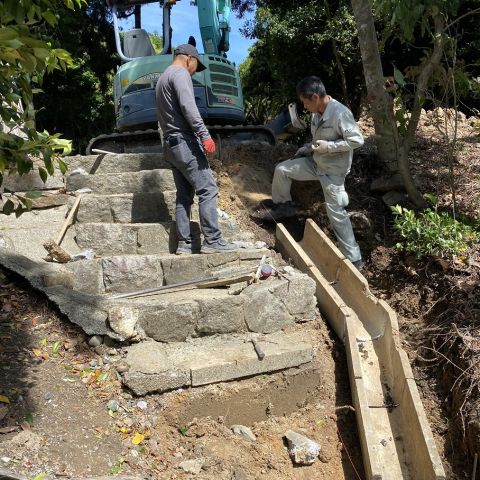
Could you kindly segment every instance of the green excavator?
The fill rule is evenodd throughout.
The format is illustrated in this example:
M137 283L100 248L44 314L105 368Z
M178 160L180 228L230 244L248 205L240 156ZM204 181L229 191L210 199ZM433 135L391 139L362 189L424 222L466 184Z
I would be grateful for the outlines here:
M87 149L87 154L104 152L123 153L156 152L162 150L158 127L155 100L155 87L158 79L172 61L174 48L172 44L171 11L177 0L107 0L112 12L117 52L122 62L114 78L114 99L116 119L116 133L100 135L91 140ZM207 69L193 76L194 93L199 111L214 139L276 143L276 129L285 130L285 124L291 124L292 110L272 124L273 128L263 125L245 125L242 90L239 76L234 64L228 60L231 0L195 0L204 53L200 57ZM150 3L158 3L163 12L162 26L163 48L160 53L156 53L147 32L142 27L141 6ZM119 25L119 18L135 15L135 28L124 33L122 42ZM195 39L191 36L187 41L195 45Z

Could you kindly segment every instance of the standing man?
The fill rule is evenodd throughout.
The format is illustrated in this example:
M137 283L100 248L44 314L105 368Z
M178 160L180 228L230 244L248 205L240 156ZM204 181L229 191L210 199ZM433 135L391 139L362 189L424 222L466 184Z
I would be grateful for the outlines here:
M201 253L211 253L235 250L237 246L222 239L218 223L217 206L218 189L206 155L215 153L215 145L199 113L195 100L192 79L194 73L203 71L206 67L201 63L198 51L192 44L182 44L175 50L173 62L160 77L156 86L156 105L158 117L163 136L166 159L172 167L176 189L176 223L179 242L176 254L192 254L192 239L190 227L190 212L195 193L199 197L200 224L204 239L201 248Z
M280 163L276 166L272 186L272 199L275 205L269 213L264 216L264 220L279 220L296 215L290 192L292 180L304 181L319 180L324 193L326 210L341 251L359 270L364 265L359 247L355 239L351 223L345 208L349 202L348 196L345 190L345 177L349 173L353 156L353 150L363 145L364 140L351 112L348 108L328 95L320 78L310 75L299 82L296 89L297 93L305 108L312 113L311 124L312 144L307 144L299 149L293 158Z

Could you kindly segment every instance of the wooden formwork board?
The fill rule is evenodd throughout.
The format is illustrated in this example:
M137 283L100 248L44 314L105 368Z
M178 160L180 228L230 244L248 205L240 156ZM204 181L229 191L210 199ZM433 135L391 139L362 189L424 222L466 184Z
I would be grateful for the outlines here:
M346 347L350 381L367 479L392 480L406 479L436 480L445 479L445 473L419 395L408 359L400 344L397 318L394 311L383 301L378 299L370 292L367 281L340 252L327 236L312 220L307 220L303 240L297 244L282 224L277 226L277 246L286 258L290 258L298 268L313 278L317 285L317 298L320 309Z

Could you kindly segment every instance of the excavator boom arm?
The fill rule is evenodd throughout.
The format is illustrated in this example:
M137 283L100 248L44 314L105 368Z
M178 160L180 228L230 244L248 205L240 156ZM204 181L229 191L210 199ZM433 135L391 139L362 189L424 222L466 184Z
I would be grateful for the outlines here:
M230 15L231 11L231 0L197 0L193 3L198 7L198 19L204 52L208 54L222 55L229 50ZM135 6L156 3L156 1L148 0L106 0L109 5L119 10L124 10ZM162 6L170 6L175 4L177 0L164 0L159 2ZM163 33L168 35L169 31Z

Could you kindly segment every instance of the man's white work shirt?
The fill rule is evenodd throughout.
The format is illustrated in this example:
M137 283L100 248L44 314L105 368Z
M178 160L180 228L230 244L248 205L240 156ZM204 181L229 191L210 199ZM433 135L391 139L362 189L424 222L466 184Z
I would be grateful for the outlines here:
M363 145L364 141L363 137L355 120L351 111L341 103L331 97L323 114L319 113L312 113L311 130L314 145L316 140L324 140L328 141L328 152L320 154L315 151L313 155L314 160L317 165L320 172L329 175L346 176L350 170L353 156L353 150Z

